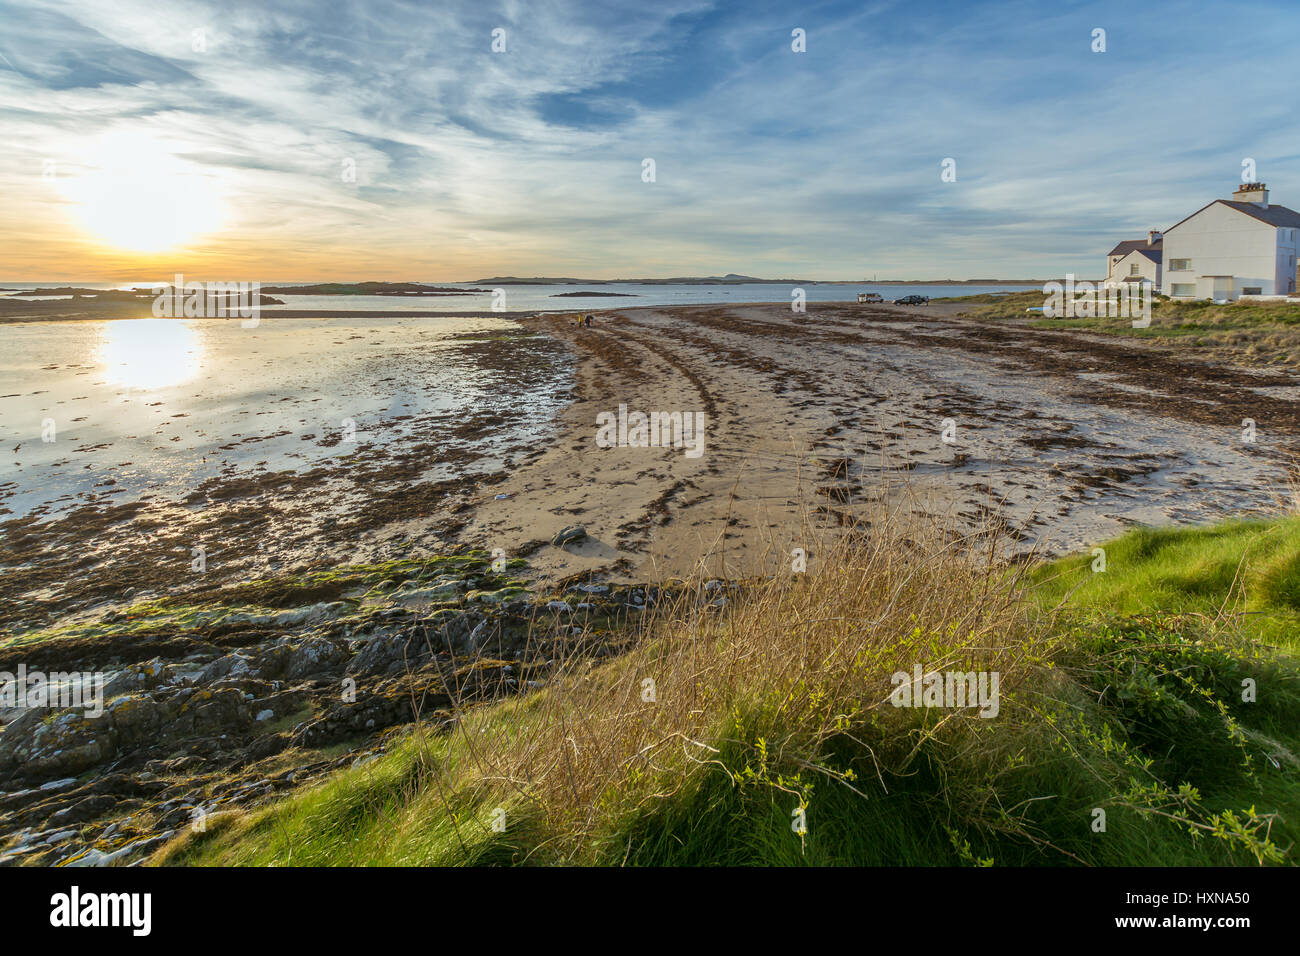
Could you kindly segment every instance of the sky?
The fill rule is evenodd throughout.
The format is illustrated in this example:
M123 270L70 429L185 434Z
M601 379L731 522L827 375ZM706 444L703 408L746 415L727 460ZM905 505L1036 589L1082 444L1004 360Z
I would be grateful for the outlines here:
M733 273L794 279L1044 278L1104 274L1104 255L1117 241L1169 226L1239 185L1247 158L1278 203L1300 209L1300 148L1294 92L1300 4L1155 2L707 2L688 0L589 3L537 0L418 3L161 0L0 1L0 281L150 280L175 274L226 281L398 280L467 281L490 276L660 277Z

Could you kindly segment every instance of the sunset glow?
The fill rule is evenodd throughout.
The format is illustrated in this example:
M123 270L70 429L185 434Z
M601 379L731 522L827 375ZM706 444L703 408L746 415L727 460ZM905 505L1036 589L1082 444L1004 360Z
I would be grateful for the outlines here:
M90 152L94 164L83 172L58 180L61 192L73 206L77 223L97 242L117 252L163 252L178 249L199 238L211 236L221 225L226 212L212 177L201 175L169 153L167 143L148 136L119 133L104 137Z
M309 6L195 3L161 17L154 1L6 3L1 0L0 102L7 133L0 141L0 279L104 281L185 272L221 280L411 279L469 281L492 276L660 277L736 273L768 277L928 279L1086 274L1090 260L1078 253L1220 186L1248 155L1275 184L1300 179L1286 104L1272 95L1274 77L1291 70L1293 30L1242 31L1230 5L1191 20L1148 7L1101 3L1084 16L1070 5L1011 16L992 4L940 3L924 13L904 5L831 2L801 14L690 0L652 4L437 5L415 17L402 5L329 6L326 32ZM1139 138L1112 138L1085 163L1066 143L1113 124L1116 97L1138 88L1154 102L1185 101L1219 120L1228 151L1210 158L1184 142L1185 117L1177 111L1152 110ZM1090 30L1110 22L1125 24L1103 56L1090 51ZM795 26L806 31L806 53L790 49ZM957 179L940 181L944 158L955 159ZM1150 143L1159 143L1160 176L1152 176ZM642 181L644 160L657 162L656 180ZM1123 207L1095 201L1099 195L1124 195Z
M163 319L141 319L110 322L102 325L102 338L96 357L103 367L107 381L134 389L152 390L177 385L194 377L200 369L201 339L193 324Z

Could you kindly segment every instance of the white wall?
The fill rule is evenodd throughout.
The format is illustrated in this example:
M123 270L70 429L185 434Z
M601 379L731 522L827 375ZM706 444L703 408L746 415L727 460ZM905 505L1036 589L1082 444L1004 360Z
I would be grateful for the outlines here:
M1279 276L1278 229L1230 207L1216 203L1164 233L1161 292L1169 296L1173 284L1197 284L1197 297L1212 295L1213 282L1202 277L1220 275L1234 276L1230 298L1235 298L1245 286L1259 287L1262 294L1275 294ZM1191 259L1190 271L1173 271L1174 259Z
M1124 256L1114 267L1112 273L1108 278L1107 284L1122 286L1127 278L1132 274L1131 266L1136 263L1139 267L1138 275L1150 281L1154 287L1160 288L1161 273L1159 265L1137 251L1133 251Z
M1277 278L1276 293L1283 294L1300 290L1297 285L1296 264L1300 257L1300 228L1282 228L1277 230L1278 235L1277 254Z

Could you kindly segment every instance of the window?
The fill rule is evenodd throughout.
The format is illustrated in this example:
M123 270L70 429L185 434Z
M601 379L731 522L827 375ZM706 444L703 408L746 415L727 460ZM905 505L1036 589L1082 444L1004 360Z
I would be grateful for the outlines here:
M1262 287L1243 287L1242 292L1243 295L1262 295Z
M1195 296L1195 284L1185 284L1175 283L1171 285L1171 296Z
M1170 259L1170 271L1191 271L1191 259Z
M1133 276L1139 275L1140 264L1136 263L1132 263L1130 267L1130 275Z

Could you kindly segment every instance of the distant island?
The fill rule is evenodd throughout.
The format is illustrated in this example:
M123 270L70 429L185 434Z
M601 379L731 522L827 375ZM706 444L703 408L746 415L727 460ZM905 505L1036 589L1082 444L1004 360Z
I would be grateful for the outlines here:
M768 279L732 273L721 276L657 278L634 278L600 279L565 277L530 277L502 276L472 280L474 285L572 285L589 286L627 284L648 285L728 285L751 284L797 285L914 285L928 286L945 285L1042 285L1047 279L1004 279L990 278L922 280L876 279L813 280L793 278Z
M129 290L111 289L96 289L83 287L67 286L38 288L29 290L17 290L17 297L32 296L45 296L92 297L108 300L122 300L156 296L164 286L160 284L157 289L145 288L134 288Z
M369 295L392 296L426 296L467 295L490 292L490 289L442 287L410 282L385 282L367 281L356 283L324 283L309 285L279 286L269 286L262 288L264 292L283 295Z
M54 297L76 299L94 299L95 303L86 303L86 305L108 305L156 300L160 295L169 294L172 286L163 284L153 288L133 288L129 290L111 289L107 290L68 286L19 290L17 294L4 297L10 301L24 301L26 297ZM247 300L247 295L242 300L240 292L232 291L215 295L204 290L203 295L205 299L223 299L235 303ZM259 295L258 305L284 305L283 301L263 293Z
M730 273L724 276L656 278L588 279L565 277L537 277L529 278L510 276L497 277L474 280L474 284L514 285L525 284L583 285L632 284L657 285L684 284L696 285L705 284L739 284L762 283L785 284L797 280L775 279L763 279L755 277Z
M549 297L638 297L637 294L609 292L577 291L571 292L553 294Z

